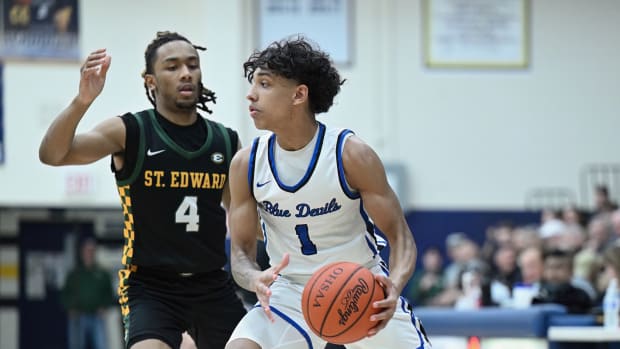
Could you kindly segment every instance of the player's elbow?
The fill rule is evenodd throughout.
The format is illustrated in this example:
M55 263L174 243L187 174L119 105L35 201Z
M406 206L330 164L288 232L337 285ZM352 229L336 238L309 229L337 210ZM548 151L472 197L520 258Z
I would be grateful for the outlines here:
M39 158L40 162L46 165L54 166L58 166L62 165L62 159L56 156L43 147L42 146L39 150Z
M48 153L44 147L40 147L39 150L39 158L40 162L44 164L53 166L57 165L57 161L54 161L53 157Z

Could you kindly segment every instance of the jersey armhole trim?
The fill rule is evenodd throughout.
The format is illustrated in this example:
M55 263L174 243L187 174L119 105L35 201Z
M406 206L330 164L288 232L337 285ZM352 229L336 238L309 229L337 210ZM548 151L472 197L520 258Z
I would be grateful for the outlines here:
M341 131L338 137L336 147L336 151L337 165L339 181L341 187L346 196L352 199L360 199L360 194L351 189L347 183L345 174L344 167L342 160L342 154L344 147L344 142L348 136L354 135L353 131L346 129Z
M138 151L137 153L135 166L130 176L126 179L121 181L117 181L117 185L121 186L133 183L137 177L141 170L143 165L144 160L145 148L145 132L143 122L141 115L144 112L140 112L137 114L132 114L136 120L138 125L139 133Z
M232 149L230 136L227 130L221 123L215 122L214 122L217 126L217 127L220 131L221 132L224 139L226 151L226 157L227 169L229 169L231 160Z
M254 185L253 185L255 174L255 167L256 155L258 147L259 141L259 137L256 137L253 141L253 142L250 153L248 164L248 175L247 173L248 183L251 195L255 198L254 191Z

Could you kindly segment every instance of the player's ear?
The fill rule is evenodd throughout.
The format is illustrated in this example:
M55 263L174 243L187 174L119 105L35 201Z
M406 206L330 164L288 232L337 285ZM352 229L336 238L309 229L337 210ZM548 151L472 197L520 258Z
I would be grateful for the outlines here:
M301 84L296 86L295 91L293 98L293 104L296 105L304 103L308 98L308 88L305 84Z
M156 88L154 76L151 74L144 74L144 80L145 84L150 92L153 92L155 89Z

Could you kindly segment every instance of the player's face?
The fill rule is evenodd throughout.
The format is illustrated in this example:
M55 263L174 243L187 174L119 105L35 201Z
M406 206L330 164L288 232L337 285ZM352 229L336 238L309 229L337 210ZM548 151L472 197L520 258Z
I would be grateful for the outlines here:
M258 68L254 73L250 88L246 97L250 102L249 109L250 115L254 121L256 128L261 129L273 130L290 122L297 88L298 84L294 81L275 74L269 70Z
M166 109L194 110L200 93L199 86L201 79L201 74L199 58L196 49L190 44L181 40L169 42L158 48L153 68L154 72L152 82L155 93L157 105L164 104Z

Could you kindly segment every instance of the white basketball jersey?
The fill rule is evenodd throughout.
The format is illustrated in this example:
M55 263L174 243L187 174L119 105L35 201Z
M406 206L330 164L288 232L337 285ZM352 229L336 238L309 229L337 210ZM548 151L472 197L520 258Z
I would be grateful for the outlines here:
M267 250L272 265L279 263L285 253L290 253L290 264L280 272L284 277L303 283L308 279L315 270L328 263L338 261L352 261L372 268L381 262L378 251L381 238L375 233L374 226L364 210L359 193L351 190L346 182L342 160L342 150L347 138L353 133L349 130L329 128L320 123L311 159L303 176L293 185L284 184L277 172L287 170L276 166L276 138L274 134L262 136L254 140L250 156L248 179L257 203Z

